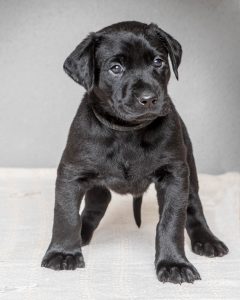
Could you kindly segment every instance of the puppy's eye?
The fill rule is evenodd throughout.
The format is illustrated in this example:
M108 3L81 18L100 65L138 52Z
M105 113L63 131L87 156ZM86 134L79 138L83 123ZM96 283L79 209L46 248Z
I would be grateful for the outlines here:
M164 64L163 60L159 57L158 57L154 58L154 59L153 63L154 67L161 68Z
M110 71L114 74L119 75L123 73L123 68L120 64L117 64L113 65L110 69Z

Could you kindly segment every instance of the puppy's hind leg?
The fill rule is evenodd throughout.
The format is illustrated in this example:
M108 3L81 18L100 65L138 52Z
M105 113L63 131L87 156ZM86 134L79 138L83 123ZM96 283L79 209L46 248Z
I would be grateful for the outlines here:
M81 216L82 218L82 227L81 232L82 242L82 246L88 245L90 242L93 235L94 230L96 229L104 215L109 204L111 199L111 194L109 190L105 187L101 186L96 186L89 190L88 190L85 196L85 207L83 211Z
M191 240L192 248L193 252L200 255L204 255L210 257L223 256L228 253L228 249L225 244L216 237L211 231L207 224L202 208L200 199L197 192L192 191L189 196L189 204L187 210L187 217L186 228L189 236Z
M193 155L191 142L189 137L185 126L182 121L182 125L184 140L187 147L187 158L190 174L189 205L188 203L187 212L186 229L191 240L192 248L193 252L200 255L204 255L209 257L222 256L228 254L228 249L225 244L216 237L211 231L208 225L204 215L202 206L201 201L199 197L198 190L199 190L197 173L194 159Z

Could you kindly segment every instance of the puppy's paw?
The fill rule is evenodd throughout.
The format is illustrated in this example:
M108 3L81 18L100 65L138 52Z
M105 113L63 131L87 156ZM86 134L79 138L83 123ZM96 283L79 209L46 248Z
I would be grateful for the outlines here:
M74 270L77 268L84 268L85 266L84 260L82 254L78 253L79 254L70 254L56 253L57 252L50 254L43 258L41 265L43 267L49 268L55 270Z
M193 252L199 255L210 257L217 257L217 256L221 257L227 254L229 251L226 245L222 242L218 240L214 239L208 239L208 241L201 241L201 238L200 240L192 243L192 248Z
M180 284L184 282L191 283L192 283L196 280L201 280L201 278L198 272L195 268L194 266L189 263L170 263L162 262L164 263L159 262L157 265L156 270L158 280L164 283L166 282L170 282L176 284Z

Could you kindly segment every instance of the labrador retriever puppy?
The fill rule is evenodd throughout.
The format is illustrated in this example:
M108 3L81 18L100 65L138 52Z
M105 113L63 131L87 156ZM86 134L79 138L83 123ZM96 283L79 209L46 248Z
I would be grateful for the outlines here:
M90 243L94 232L104 215L111 199L111 190L121 194L132 194L133 198L134 214L137 225L141 224L140 212L143 193L147 190L151 182L155 184L159 209L159 221L156 228L156 246L155 265L158 281L175 283L190 282L201 279L199 273L186 257L184 249L184 227L190 237L193 252L210 257L222 256L228 253L228 248L211 231L206 222L198 192L198 180L190 138L183 122L175 108L168 94L168 84L170 76L169 56L173 71L177 79L182 53L181 45L171 36L162 30L155 24L146 24L133 21L114 24L90 35L77 46L64 63L64 70L72 79L85 88L86 92L71 126L66 146L57 171L53 232L51 242L42 261L42 266L56 270L72 270L85 267L81 247ZM85 207L80 217L79 212L81 201L85 195Z

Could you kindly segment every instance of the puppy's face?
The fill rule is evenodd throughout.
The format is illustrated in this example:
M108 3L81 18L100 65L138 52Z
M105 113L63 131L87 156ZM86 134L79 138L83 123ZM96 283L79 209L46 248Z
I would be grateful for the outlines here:
M178 42L153 24L148 25L136 22L126 22L113 25L96 33L91 35L80 44L68 58L65 62L64 67L65 71L76 81L85 87L89 92L93 92L97 97L97 104L102 110L126 121L135 122L139 122L149 120L161 115L165 115L170 112L169 98L167 92L167 86L170 75L170 68L168 62L168 54L170 56L176 77L178 77L177 69L180 63L181 57L181 47Z

